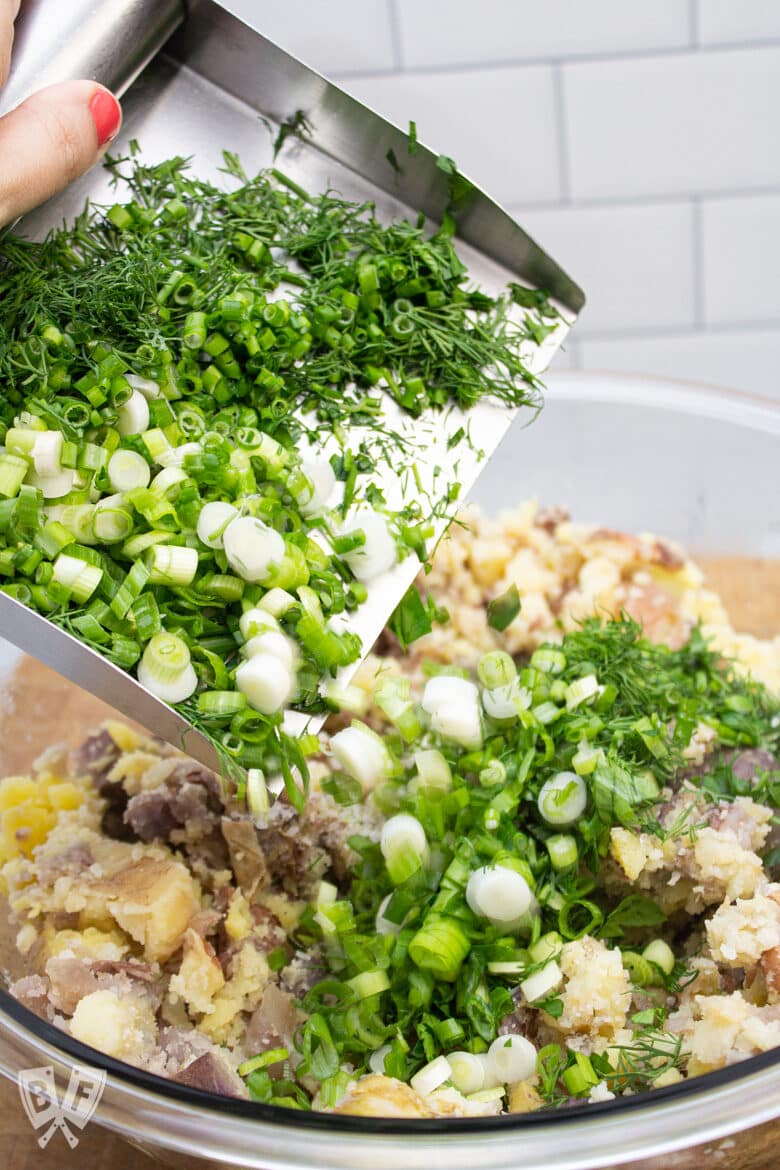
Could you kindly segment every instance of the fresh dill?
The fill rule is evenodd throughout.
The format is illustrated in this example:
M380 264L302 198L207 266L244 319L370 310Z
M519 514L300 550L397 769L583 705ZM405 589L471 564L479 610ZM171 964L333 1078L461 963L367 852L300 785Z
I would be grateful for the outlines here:
M638 826L641 832L654 836L661 842L674 841L686 837L693 843L696 839L698 832L708 824L707 820L693 820L700 811L694 800L677 810L672 820L667 824L663 823L658 817L646 816L640 819Z
M682 1036L658 1028L654 1025L641 1026L634 1032L631 1042L613 1047L609 1051L609 1067L603 1070L603 1077L610 1089L621 1093L641 1091L649 1087L662 1075L674 1069L680 1069L684 1064L683 1040Z
M181 157L148 166L132 142L128 158L109 158L107 166L129 197L108 207L92 207L39 243L9 236L0 245L0 441L22 445L4 458L8 499L0 530L4 588L123 669L134 670L161 629L185 640L200 689L230 690L240 669L235 632L242 608L264 592L230 577L222 550L196 541L198 515L218 498L261 513L285 539L284 583L311 591L286 611L287 632L301 645L292 694L306 712L326 709L319 685L361 654L358 636L329 628L330 618L358 609L368 594L333 544L350 508L360 502L387 515L399 559L412 551L426 564L433 522L449 518L459 488L424 487L418 476L413 497L394 512L373 479L380 464L415 468L413 420L425 411L446 412L489 398L513 407L540 408L540 385L524 357L542 319L540 305L515 313L510 295L490 297L474 287L453 245L450 223L432 232L421 221L381 224L371 203L354 203L331 191L312 195L275 167L250 178L236 154L223 153L224 187L198 179ZM244 767L265 766L267 753L297 803L294 769L305 776L305 762L280 730L280 709L260 727L221 708L212 695L209 720L190 714L219 751ZM92 532L77 541L70 529L39 534L53 519L47 501L67 494L64 507L85 517L112 488L107 466L116 452L124 463L140 460L143 474L122 499L123 524L141 541L102 543ZM342 451L330 461L344 491L328 522L301 514L297 493L306 486L297 449L308 439L314 447L331 435ZM29 466L22 429L59 431L65 455L62 492L17 480L19 458ZM170 497L141 483L171 446L186 449L186 485ZM405 645L444 617L440 609L414 595L402 603L395 623ZM179 560L199 556L192 571L150 582L148 567L161 534ZM57 577L74 551L89 568L76 593ZM129 432L119 417L131 395L144 399L145 424ZM280 127L275 154L288 136L306 137L312 129L300 110ZM333 558L308 535L319 527L332 542ZM404 424L385 421L388 396L399 406ZM141 622L136 626L134 602L141 592ZM127 562L146 558L131 578ZM349 446L354 426L367 434ZM65 540L70 550L55 571ZM467 425L459 441L471 443Z
M273 159L276 160L288 138L295 138L305 141L311 137L312 127L304 111L299 109L293 115L281 122L278 132L273 143Z
M238 185L229 192L193 176L182 157L147 166L137 159L110 159L109 168L130 187L131 201L104 210L88 209L69 227L52 232L42 244L8 236L0 250L1 333L0 372L7 390L0 412L0 423L10 424L29 386L41 386L44 400L54 397L47 389L57 360L38 335L43 324L57 320L78 351L100 336L109 340L114 351L136 363L138 350L177 353L183 323L192 308L209 308L240 285L263 293L294 281L298 311L312 320L312 342L303 362L291 362L276 345L263 354L270 389L260 395L264 425L273 433L300 435L305 412L331 427L365 421L377 408L371 389L381 383L411 415L454 402L466 408L486 395L512 406L540 407L540 385L519 353L543 315L555 312L545 296L519 317L509 313L510 297L490 298L468 286L468 272L457 256L450 236L401 221L384 226L376 219L372 204L355 204L332 192L311 196L273 170L248 179L236 156L226 153L224 170ZM161 288L175 270L195 284L191 299L160 299ZM285 391L272 389L281 376Z

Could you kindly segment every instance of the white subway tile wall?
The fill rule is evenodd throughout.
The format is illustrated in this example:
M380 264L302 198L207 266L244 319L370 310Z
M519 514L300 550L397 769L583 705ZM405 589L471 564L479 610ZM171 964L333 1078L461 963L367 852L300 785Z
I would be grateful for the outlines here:
M455 158L462 169L500 200L584 287L589 301L560 364L568 368L607 369L685 377L780 398L780 153L775 116L780 106L780 0L480 0L303 0L278 7L259 0L225 0L226 6L403 127L414 118L423 142Z
M403 61L406 67L447 66L460 63L533 60L637 50L679 48L690 44L690 21L687 5L679 0L655 0L650 4L612 0L512 0L482 0L476 8L472 0L398 0Z
M663 327L694 327L696 314L695 305L694 255L691 245L693 210L689 202L683 201L649 205L569 207L516 212L524 227L587 289L588 301L577 325L576 336L590 336Z
M351 78L345 85L354 96L405 128L414 119L420 141L442 153L453 156L464 173L470 174L501 203L556 202L561 195L561 176L557 144L552 67L544 65L533 66ZM510 109L518 112L517 120L507 121L501 112Z
M708 45L757 41L768 38L780 39L780 4L775 0L699 0L697 22L699 44Z
M780 102L780 48L776 46L564 64L563 69L565 105L564 131L569 157L572 200L656 197L698 191L728 191L737 187L760 188L780 184L780 151L777 147L776 112Z
M750 197L713 199L702 204L702 249L705 323L711 325L776 321L780 304L780 193Z
M268 0L226 0L224 5L266 36L330 77L347 72L389 70L399 64L393 32L391 7L383 0L286 0L275 4Z

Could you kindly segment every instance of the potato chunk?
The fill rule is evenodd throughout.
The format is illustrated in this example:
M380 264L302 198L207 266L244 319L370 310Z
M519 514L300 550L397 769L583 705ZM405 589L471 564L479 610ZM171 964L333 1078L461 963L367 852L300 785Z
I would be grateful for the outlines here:
M408 1085L394 1078L376 1074L365 1076L352 1085L343 1099L335 1108L334 1113L356 1116L406 1118L428 1118L434 1116L434 1112L424 1099Z
M78 1003L70 1022L70 1030L73 1037L80 1041L114 1057L129 1060L137 1059L155 1042L157 1031L153 1010L148 1001L133 995L122 996L110 989L101 989L84 996Z
M544 1103L532 1079L512 1083L508 1090L508 1113L526 1113L535 1111L541 1108Z
M112 876L91 884L91 893L104 897L109 915L142 947L146 960L164 962L176 951L192 916L201 908L192 878L183 865L170 859L144 857L120 870Z
M209 1013L214 1011L212 1001L214 996L224 985L225 981L221 966L211 945L190 927L184 934L183 957L178 973L171 978L169 989L171 996L179 996L196 1013Z

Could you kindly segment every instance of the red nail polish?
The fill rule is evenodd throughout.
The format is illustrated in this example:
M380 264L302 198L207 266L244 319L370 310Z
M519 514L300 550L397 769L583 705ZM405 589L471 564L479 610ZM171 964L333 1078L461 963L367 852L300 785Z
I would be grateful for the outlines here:
M89 110L96 128L99 147L109 142L117 133L121 123L121 108L116 98L107 90L101 89L94 94L89 103Z

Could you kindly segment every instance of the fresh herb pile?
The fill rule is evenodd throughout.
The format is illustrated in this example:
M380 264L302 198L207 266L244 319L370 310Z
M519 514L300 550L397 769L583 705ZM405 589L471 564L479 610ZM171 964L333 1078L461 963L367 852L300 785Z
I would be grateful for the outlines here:
M379 224L370 205L349 202L330 192L312 197L275 169L249 179L234 156L224 156L231 191L197 180L180 157L151 167L135 162L126 178L133 198L104 209L94 207L40 244L9 237L0 246L0 588L56 622L176 705L238 766L283 772L292 799L300 800L291 765L306 779L305 752L315 744L295 744L281 733L282 711L291 702L307 712L324 708L323 682L360 655L359 639L333 622L365 601L365 581L413 550L424 560L429 518L419 500L392 512L372 478L380 458L402 465L411 461L400 435L387 430L381 412L388 392L411 417L430 407L470 406L486 395L512 406L538 405L538 384L520 356L521 344L543 340L558 316L542 294L514 286L497 299L472 288L453 247L451 218L432 235L419 223ZM338 437L343 449L329 460L301 458L300 446L320 432ZM372 427L372 438L351 449L348 427Z
M341 891L324 882L294 936L299 946L322 945L331 972L302 1001L310 1017L302 1029L297 1075L319 1080L322 1104L335 1103L350 1079L370 1068L429 1089L448 1080L466 1092L502 1093L507 1076L489 1072L497 1057L524 1077L539 1072L541 1094L550 1103L587 1093L601 1079L616 1092L641 1089L683 1061L680 1038L664 1029L667 995L677 993L693 975L663 936L664 913L651 898L633 893L619 901L606 894L600 876L614 825L663 836L697 831L692 821L665 829L658 819L670 782L684 765L683 753L701 722L715 731L719 750L756 745L778 752L780 707L763 687L734 673L696 632L679 651L652 644L628 618L602 625L594 618L557 646L542 646L520 670L504 652L489 653L480 662L477 685L450 667L429 679L420 705L411 701L407 680L379 679L374 700L395 729L381 740L359 722L333 736L332 753L342 766L323 786L345 806L367 797L386 818L380 845L360 836L350 840L360 859ZM537 1054L523 1037L495 1039L502 1021L524 1005L555 1018L561 1015L559 954L564 943L588 934L619 948L632 982L654 997L654 1005L633 1015L631 1044L591 1058L554 1044ZM746 788L723 763L712 778L694 780L705 802L735 795ZM278 1093L264 1057L246 1067L250 1089L262 1101ZM750 789L756 800L778 807L780 776L774 773ZM472 1060L488 1053L488 1073Z

